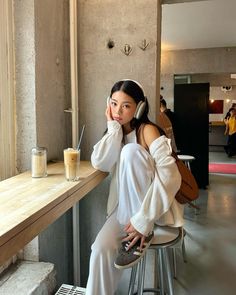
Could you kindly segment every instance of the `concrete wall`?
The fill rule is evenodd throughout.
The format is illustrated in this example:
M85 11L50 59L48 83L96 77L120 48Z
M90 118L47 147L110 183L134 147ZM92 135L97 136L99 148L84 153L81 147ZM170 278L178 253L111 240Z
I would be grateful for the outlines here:
M236 58L235 60L236 52L236 47L232 47L228 48L221 48L199 49L178 50L174 51L166 51L162 52L161 61L161 70L162 74L170 73L179 74L204 73L226 73L235 72L236 68Z
M143 86L145 90L151 106L151 117L155 121L156 109L156 95L158 79L156 74L157 62L157 48L156 44L157 38L157 1L148 0L144 2L143 1L135 0L130 3L122 1L107 0L98 2L94 0L78 2L79 24L79 82L80 124L86 124L86 135L82 149L86 151L85 157L89 157L93 145L100 138L105 127L105 120L104 111L107 97L113 84L119 79L130 78L138 80ZM133 49L131 55L127 56L121 52L125 44L130 44ZM145 38L150 44L144 52L138 47ZM108 49L107 44L110 39L115 43L113 49Z
M17 171L22 172L30 168L31 156L31 148L36 145L45 146L48 150L48 160L57 159L63 159L63 149L71 144L71 121L70 114L64 113L64 109L70 108L70 75L69 42L69 0L14 0L15 13L16 65L16 102L17 124ZM24 258L51 262L55 264L58 285L64 282L72 283L72 245L71 212L69 211L38 236L24 252Z
M156 45L160 43L160 1L148 0L144 2L137 0L125 3L121 0L113 0L99 1L78 1L79 25L79 54L78 58L79 74L79 107L80 125L86 124L86 130L82 148L82 159L90 159L92 147L100 138L106 127L106 122L104 114L106 99L110 91L111 86L119 79L128 78L136 79L143 85L150 104L151 118L155 122L159 104L159 89L160 47ZM17 149L18 167L19 173L30 168L30 149L37 144L48 148L48 159L62 159L62 149L71 143L70 115L62 111L70 107L69 54L69 23L68 14L69 0L34 0L15 0L16 27L17 77L17 119L18 131L17 136L18 144ZM58 286L62 283L72 283L71 211L67 213L41 234L34 242L39 245L38 258L55 264L58 277ZM80 204L80 211L82 284L85 285L87 280L90 247L99 229L105 221L109 178L88 195ZM127 57L122 51L126 43L132 45L132 53ZM139 48L144 39L150 44L144 52ZM108 40L114 40L114 45L113 49L108 49Z
M93 145L100 139L106 127L105 111L106 99L114 82L120 79L129 78L137 80L143 85L151 107L151 119L155 121L157 110L157 102L156 98L159 91L159 59L160 57L158 44L160 44L160 19L159 15L160 11L160 1L147 0L143 1L136 0L132 1L114 0L99 1L91 0L89 1L78 1L79 25L79 91L80 125L86 124L85 138L82 147L83 158L90 159ZM80 203L80 218L81 240L81 265L83 266L82 279L82 285L86 285L88 270L88 264L90 253L90 247L98 231L101 227L105 220L106 210L106 203L108 192L108 179L84 199ZM130 55L126 56L122 51L125 44L130 44L133 49ZM145 38L149 45L145 51L141 50L139 46ZM110 50L107 45L109 40L114 41L114 47Z
M93 144L101 137L106 124L104 114L106 99L112 85L117 80L123 78L132 78L142 82L151 106L151 118L155 121L158 106L159 78L159 50L160 38L159 7L160 1L147 0L143 1L135 0L131 2L119 0L89 1L78 1L79 21L79 92L80 124L86 124L86 131L82 149L82 158L89 160ZM64 147L69 145L71 141L70 118L62 111L70 106L69 75L69 33L68 10L69 0L15 0L16 58L16 82L17 130L17 164L19 172L30 168L30 149L37 144L48 147L48 159L62 158L62 151ZM55 263L58 274L58 283L71 283L72 266L71 261L71 217L70 212L62 217L39 236L39 258ZM168 75L173 77L173 73L207 72L228 71L235 70L235 50L216 49L214 55L211 51L191 52L167 52L163 60L171 63L164 68L162 66L163 75ZM106 201L108 190L109 178L92 192L80 204L81 249L82 283L86 284L90 246L105 219ZM126 56L121 51L125 44L130 44L133 50L130 56ZM145 38L149 44L146 51L142 51L138 46ZM115 46L109 50L107 46L109 39L113 40ZM204 61L199 64L199 58Z
M69 41L69 23L68 0L57 1L53 0L34 1L30 0L19 1L15 0L14 3L15 14L16 62L16 86L17 130L17 163L18 171L21 172L30 168L30 160L31 148L37 145L47 147L48 151L48 160L55 159L62 159L62 154L63 148L71 144L71 127L70 118L63 111L70 106L70 94Z
M162 88L161 93L167 101L169 107L173 109L174 83L174 75L176 74L204 74L203 80L198 76L198 81L203 81L207 82L209 76L205 74L217 74L236 73L236 47L232 47L228 48L221 48L199 49L184 50L168 51L162 51L161 58L161 86ZM217 86L216 85L215 81L219 82L216 76L209 81L213 83L213 86ZM222 83L226 82L225 74L222 79Z
M37 134L37 144L48 147L48 159L63 159L63 149L71 145L71 121L70 114L64 112L64 109L70 108L70 85L69 34L69 0L48 0L39 1L35 1L35 37L36 59L36 104Z
M207 1L205 0L162 0L162 4L173 4L187 2L192 2L203 1Z
M36 111L37 141L39 145L46 146L48 150L48 159L63 159L63 149L71 145L71 115L63 111L70 107L70 71L69 48L69 0L44 0L42 1L35 1L35 36L36 58ZM58 287L63 283L73 283L72 244L72 223L71 210L70 210L39 235L39 260L54 263L57 274L57 283Z
M36 102L35 69L35 42L34 11L34 1L29 0L19 1L14 1L15 21L15 46L16 74L16 94L17 134L17 170L20 172L24 171L30 168L30 158L31 148L36 145Z

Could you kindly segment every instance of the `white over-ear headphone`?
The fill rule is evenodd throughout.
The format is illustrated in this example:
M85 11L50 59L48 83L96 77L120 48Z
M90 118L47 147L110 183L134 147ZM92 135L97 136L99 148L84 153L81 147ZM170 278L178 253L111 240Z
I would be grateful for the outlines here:
M131 79L123 79L120 81L131 81L138 85L142 90L144 94L144 90L142 86L138 81Z
M107 99L107 106L109 106L110 100L110 96L108 96Z
M137 106L136 109L134 116L134 118L139 119L141 118L145 110L146 106L146 98L145 101L140 101Z
M146 106L146 97L144 101L140 101L137 106L136 109L134 116L134 118L139 119L141 118L145 110ZM122 81L131 81L135 83L142 89L142 90L144 94L144 90L141 84L135 80L129 79L122 79ZM145 95L144 96L145 98Z
M141 118L145 110L146 106L146 97L144 101L140 101L137 105L136 110L134 116L134 118L139 119ZM135 83L142 89L142 90L144 94L144 91L142 85L138 82L134 80L130 79L123 79L120 81L131 81ZM109 105L110 100L110 96L108 96L107 101L107 105Z

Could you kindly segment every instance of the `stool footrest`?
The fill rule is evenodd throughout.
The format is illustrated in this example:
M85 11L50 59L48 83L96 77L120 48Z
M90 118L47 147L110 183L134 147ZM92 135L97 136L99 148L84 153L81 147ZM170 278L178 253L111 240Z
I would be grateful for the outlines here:
M160 292L160 289L158 288L145 288L143 291L143 293L147 292L151 292L157 294L161 293ZM139 292L135 292L134 294L133 292L133 295L137 295L138 293Z

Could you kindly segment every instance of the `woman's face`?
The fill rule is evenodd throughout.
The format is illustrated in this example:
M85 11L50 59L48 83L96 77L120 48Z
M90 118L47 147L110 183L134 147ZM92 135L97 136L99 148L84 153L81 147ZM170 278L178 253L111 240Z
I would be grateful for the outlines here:
M230 112L231 117L232 117L236 116L236 109L232 109Z
M111 100L110 98L111 113L114 120L115 120L125 127L126 126L130 126L129 122L133 119L136 109L136 103L133 98L122 91L117 91L112 94Z

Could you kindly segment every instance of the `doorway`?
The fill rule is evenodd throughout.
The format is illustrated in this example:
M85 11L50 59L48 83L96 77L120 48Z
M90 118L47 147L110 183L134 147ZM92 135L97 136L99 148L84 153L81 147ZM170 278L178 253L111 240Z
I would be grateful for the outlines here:
M177 147L181 154L187 154L195 157L195 159L190 166L200 188L205 189L209 183L208 170L208 164L209 158L208 149L209 135L208 130L209 116L208 112L209 90L209 83L195 83L191 84L174 84L174 110L176 117L176 132L175 136Z

